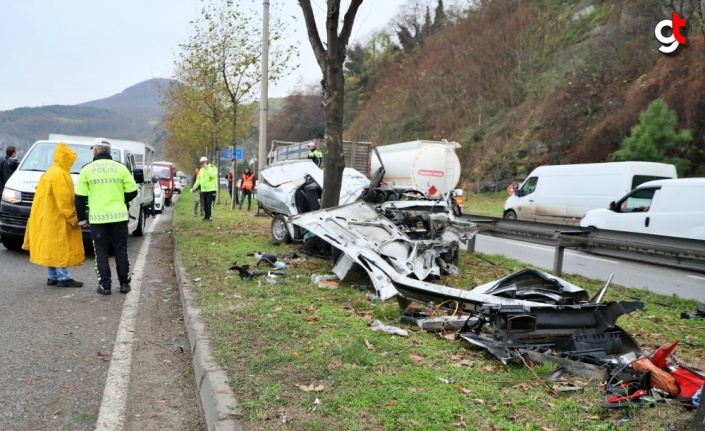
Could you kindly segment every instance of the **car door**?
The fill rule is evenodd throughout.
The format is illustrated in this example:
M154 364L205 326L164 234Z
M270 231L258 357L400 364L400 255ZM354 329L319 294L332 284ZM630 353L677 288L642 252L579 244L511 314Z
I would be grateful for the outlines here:
M536 205L535 199L537 195L536 190L538 184L539 178L535 176L527 178L518 190L516 195L518 199L515 207L516 209L517 219L522 220L535 221Z
M606 229L619 231L641 233L649 233L652 204L660 187L651 187L647 188L641 188L634 190L617 202L610 215L605 226Z

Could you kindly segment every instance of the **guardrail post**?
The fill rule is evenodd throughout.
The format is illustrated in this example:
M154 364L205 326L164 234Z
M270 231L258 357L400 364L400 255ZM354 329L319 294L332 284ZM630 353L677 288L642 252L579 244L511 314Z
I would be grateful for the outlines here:
M476 234L468 241L467 242L466 251L471 253L475 253L476 239L477 234Z
M565 246L557 244L555 249L553 269L553 274L557 276L561 276L562 272L562 267L564 254Z

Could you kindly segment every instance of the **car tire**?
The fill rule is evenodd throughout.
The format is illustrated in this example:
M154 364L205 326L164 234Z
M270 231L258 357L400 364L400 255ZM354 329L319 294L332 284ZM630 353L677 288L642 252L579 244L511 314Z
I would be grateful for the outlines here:
M287 223L286 218L282 215L278 214L273 217L271 225L271 233L273 238L275 242L280 243L291 243L292 239L287 227Z
M139 213L138 222L137 228L133 231L133 236L136 237L142 237L144 233L144 229L146 221L145 213L146 209L142 208Z
M171 202L171 198L169 198L164 200L164 206L166 207L170 206Z
M515 220L517 219L517 215L516 214L513 210L510 210L505 213L504 218L510 220Z
M10 237L5 235L1 235L0 238L4 247L9 250L21 250L22 248L23 240L20 240L16 238Z

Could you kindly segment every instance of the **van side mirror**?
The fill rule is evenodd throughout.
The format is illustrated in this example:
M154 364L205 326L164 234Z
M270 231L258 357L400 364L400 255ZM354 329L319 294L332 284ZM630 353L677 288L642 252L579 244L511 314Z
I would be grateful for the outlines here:
M611 201L609 205L609 210L614 211L616 211L616 203L615 201Z
M132 171L133 177L136 183L140 184L144 183L145 179L144 178L144 170L141 168L136 168Z

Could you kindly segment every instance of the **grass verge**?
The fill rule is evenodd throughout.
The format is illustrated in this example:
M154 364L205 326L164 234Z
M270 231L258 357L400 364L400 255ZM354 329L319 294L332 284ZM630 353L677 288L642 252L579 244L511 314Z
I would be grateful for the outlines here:
M538 430L640 430L685 429L693 414L679 407L660 404L654 409L603 410L597 383L570 376L548 384L562 386L570 382L583 387L581 391L552 396L541 378L554 370L549 364L534 369L505 367L491 355L450 334L433 335L399 323L399 308L395 301L371 302L366 294L370 283L362 273L342 282L339 289L322 289L310 282L312 273L329 273L333 262L303 257L288 261L287 275L272 285L261 276L244 281L228 267L233 263L255 265L252 253L258 251L282 255L292 250L301 256L298 245L276 245L271 241L268 217L254 217L252 212L231 211L224 204L216 205L213 224L192 216L192 196L185 192L175 205L174 236L203 312L202 317L211 331L215 355L228 374L238 401L243 424L246 430ZM695 310L696 302L616 286L610 289L605 300L641 299L648 310L621 317L618 324L636 337L645 350L682 340L675 353L684 363L701 368L704 364L705 338L702 321L679 319L681 310ZM466 289L525 267L521 263L496 256L461 253L460 276L444 279L445 284ZM368 326L374 319L409 330L411 336L404 338L370 330ZM594 293L603 281L567 276L566 279Z

